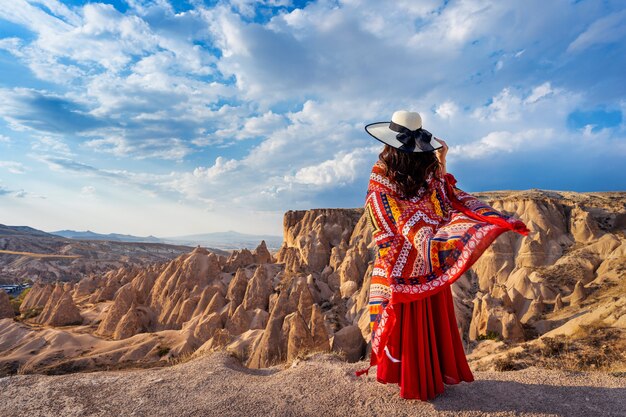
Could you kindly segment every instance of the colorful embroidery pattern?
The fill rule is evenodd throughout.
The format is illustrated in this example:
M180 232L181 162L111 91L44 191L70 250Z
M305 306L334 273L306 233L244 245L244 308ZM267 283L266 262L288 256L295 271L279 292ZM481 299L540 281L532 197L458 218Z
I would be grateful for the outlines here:
M430 295L459 278L480 256L496 237L508 229L526 236L529 231L520 219L499 212L484 202L456 187L456 179L448 172L442 180L430 173L427 179L428 187L420 189L416 196L408 198L400 193L399 189L385 174L384 163L379 160L374 165L371 172L365 203L365 207L372 226L372 237L378 248L370 285L369 305L372 352L371 365L375 364L383 351L388 333L394 322L393 304L412 301Z

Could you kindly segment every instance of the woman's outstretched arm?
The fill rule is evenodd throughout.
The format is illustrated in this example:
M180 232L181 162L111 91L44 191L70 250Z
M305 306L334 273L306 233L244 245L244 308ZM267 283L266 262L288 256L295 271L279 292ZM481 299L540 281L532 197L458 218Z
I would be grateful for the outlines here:
M446 156L448 151L448 147L447 143L443 140L435 137L433 136L434 139L442 144L443 146L435 151L436 156L439 161L441 178L445 178L444 177L447 171L446 170Z
M527 235L530 231L520 218L503 213L495 209L485 202L462 190L456 186L456 178L446 170L446 157L448 150L446 142L438 138L432 137L443 145L443 146L435 151L440 163L442 177L445 180L452 206L463 212L469 217L509 227L513 230L523 235Z
M452 207L466 214L468 217L507 227L523 235L527 236L531 232L522 220L517 217L512 215L508 215L497 210L485 202L462 190L456 186L456 179L452 174L446 173L445 178L448 197L451 203Z

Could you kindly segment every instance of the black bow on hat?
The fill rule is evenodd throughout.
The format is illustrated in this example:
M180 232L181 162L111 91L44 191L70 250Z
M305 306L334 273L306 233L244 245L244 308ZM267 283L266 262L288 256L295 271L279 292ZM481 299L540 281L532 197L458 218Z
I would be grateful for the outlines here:
M404 144L399 149L406 152L413 152L416 147L424 151L429 151L433 149L432 145L430 143L433 135L428 131L422 128L419 128L415 130L411 130L392 121L389 125L389 129L399 133L395 136L397 140Z

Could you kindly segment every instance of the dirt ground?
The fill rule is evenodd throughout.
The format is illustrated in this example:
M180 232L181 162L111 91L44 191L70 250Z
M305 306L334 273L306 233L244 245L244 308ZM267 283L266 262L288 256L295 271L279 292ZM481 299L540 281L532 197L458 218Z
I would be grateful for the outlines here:
M357 378L353 371L367 366L367 362L345 363L330 354L316 355L296 363L288 369L277 367L258 370L247 369L226 352L215 352L193 360L166 368L79 373L56 376L34 375L18 375L0 379L0 416L8 416L307 416L316 415L339 416L484 416L626 416L626 377L599 373L577 373L530 368L519 371L501 372L474 372L475 382L445 387L446 391L431 402L401 399L397 385L379 383L375 379L375 367L370 369L370 373Z

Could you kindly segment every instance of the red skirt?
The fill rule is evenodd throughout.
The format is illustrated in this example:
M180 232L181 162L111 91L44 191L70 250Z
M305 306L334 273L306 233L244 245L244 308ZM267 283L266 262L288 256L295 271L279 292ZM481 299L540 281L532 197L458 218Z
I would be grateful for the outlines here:
M467 362L461 338L457 326L451 290L449 285L429 297L406 303L398 303L393 306L396 312L396 322L390 334L382 361L377 364L377 381L384 383L397 383L400 387L400 398L427 400L444 391L444 384L457 384L462 381L471 382L474 378Z

